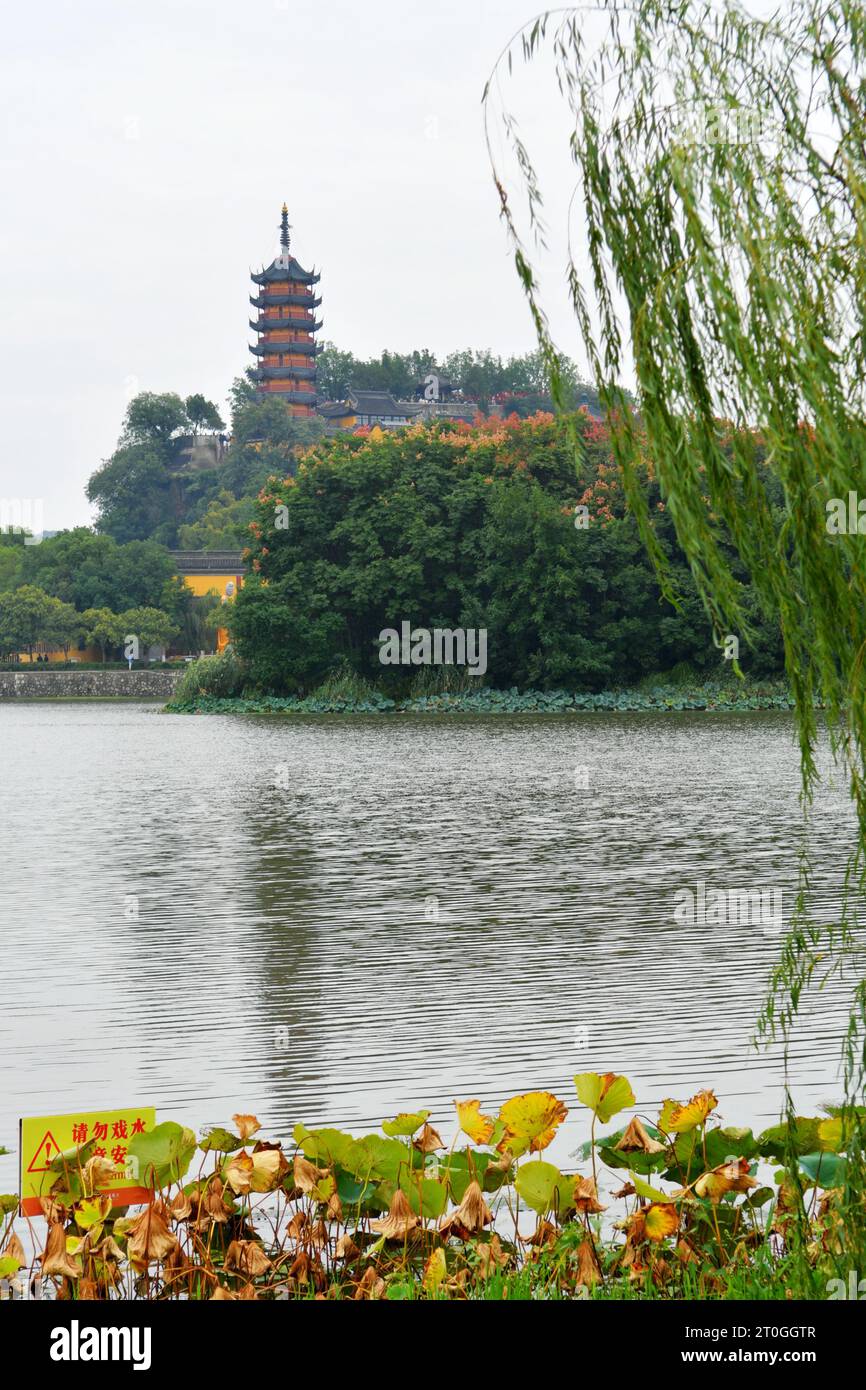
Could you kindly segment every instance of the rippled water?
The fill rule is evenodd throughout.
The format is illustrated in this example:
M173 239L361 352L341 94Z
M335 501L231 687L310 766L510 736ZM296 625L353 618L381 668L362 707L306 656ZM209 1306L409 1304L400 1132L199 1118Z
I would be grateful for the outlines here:
M0 1142L15 1146L18 1115L143 1103L195 1126L250 1109L285 1139L297 1120L369 1127L402 1108L423 1104L450 1130L451 1098L477 1096L488 1106L521 1089L551 1087L571 1104L574 1071L609 1068L629 1075L642 1108L713 1084L729 1122L770 1123L778 1114L783 1076L779 1051L755 1052L749 1041L778 942L770 928L684 926L674 921L675 892L683 887L780 888L791 907L802 838L798 762L790 716L774 714L254 718L168 716L151 704L0 704L2 755L3 1071ZM793 1047L790 1071L795 1100L806 1111L835 1096L846 992L833 982L806 1012ZM854 825L842 790L824 791L809 833L819 905L830 918ZM574 1108L558 1141L560 1153L586 1137L585 1114ZM438 898L438 920L425 919L425 899ZM587 768L587 790L575 788L575 766ZM15 1160L6 1157L0 1176L11 1181Z

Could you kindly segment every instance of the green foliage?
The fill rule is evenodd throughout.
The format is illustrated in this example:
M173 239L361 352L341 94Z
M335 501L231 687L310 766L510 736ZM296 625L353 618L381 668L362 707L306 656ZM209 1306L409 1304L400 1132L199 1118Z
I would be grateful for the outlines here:
M120 645L125 634L123 623L120 616L107 607L89 608L81 616L84 639L87 645L101 648L103 663L109 650Z
M238 499L226 489L222 489L216 497L211 498L202 514L196 521L180 526L178 532L178 548L185 550L232 550L241 548L248 540L248 526L253 516L254 504L251 498Z
M127 610L120 615L120 623L124 630L124 635L133 634L138 637L143 654L149 647L166 645L179 630L177 623L166 613L153 607L143 606Z
M157 1125L154 1129L133 1135L129 1142L127 1157L135 1162L137 1169L137 1177L143 1186L158 1188L180 1181L187 1171L196 1150L197 1144L194 1132L174 1122L168 1121Z
M298 451L313 444L324 435L324 421L319 417L295 417L285 402L275 398L259 402L252 399L240 399L234 410L232 422L232 441L218 474L220 486L237 498L249 499L260 490L270 475L276 472L281 476L292 475L296 469Z
M378 660L378 635L404 621L426 628L487 628L489 679L497 686L599 689L638 681L645 673L686 659L706 671L723 665L699 603L670 620L634 523L626 514L618 473L611 463L607 438L584 413L562 423L545 414L526 421L492 419L477 426L419 425L390 435L379 432L331 438L307 453L293 476L269 479L257 501L250 548L251 571L229 617L231 631L256 687L273 692L310 692L341 662L392 697L406 694L419 668L386 667ZM584 435L586 452L582 474L575 476L570 431ZM574 525L577 504L587 507L590 525L582 530ZM647 468L643 484L651 496L656 486Z
M120 445L111 457L92 474L86 487L87 499L98 506L98 529L121 543L152 538L170 546L174 537L176 525L172 484L168 464L168 451L162 446L147 444Z
M20 583L20 565L24 550L23 544L19 546L10 543L14 538L0 533L0 592L17 587Z
M0 654L7 655L26 650L32 658L34 648L39 642L68 647L78 634L80 621L73 608L34 585L24 585L14 590L0 593Z
M493 401L509 401L519 414L526 415L551 406L549 374L542 354L537 351L505 359L489 351L464 350L452 352L439 361L428 348L403 354L384 350L378 358L361 359L327 341L317 360L317 390L322 399L343 400L351 388L385 391L400 399L411 399L426 375L433 370L451 382L465 398L486 407ZM598 398L594 387L580 380L574 364L563 356L560 361L561 378L568 382L572 407L583 405L598 410Z
M183 674L173 697L173 701L185 706L203 698L218 699L231 699L241 695L247 678L243 664L233 650L229 649L218 655L201 658L189 664Z
M184 404L186 418L196 435L204 427L216 431L224 430L225 426L215 405L198 392L187 397Z
M19 571L23 583L37 584L47 592L72 604L79 610L106 607L117 613L132 607L158 607L178 616L186 600L187 592L181 580L174 576L173 561L164 547L153 541L133 541L119 544L109 535L98 534L86 527L78 527L59 534L23 551Z
M130 443L149 443L162 444L183 430L190 422L183 400L175 393L159 393L145 392L137 395L129 402L125 416L122 439ZM190 397L191 400L204 401L203 397Z
M110 649L119 646L126 634L136 633L143 647L165 644L179 629L171 615L153 607L135 607L116 615L107 607L86 609L84 613L78 612L73 605L51 595L35 585L25 585L13 590L0 593L0 655L12 656L25 650L31 658L37 643L63 649L68 660L70 646L82 640L100 646L104 659Z
M203 507L220 488L220 478L210 478L206 486L200 473L186 477L178 472L177 441L184 433L196 435L202 427L221 429L223 425L215 406L199 393L184 400L175 393L141 393L129 401L116 451L92 474L87 486L87 497L98 506L98 530L120 542L152 540L172 547L176 542L178 525L194 506Z

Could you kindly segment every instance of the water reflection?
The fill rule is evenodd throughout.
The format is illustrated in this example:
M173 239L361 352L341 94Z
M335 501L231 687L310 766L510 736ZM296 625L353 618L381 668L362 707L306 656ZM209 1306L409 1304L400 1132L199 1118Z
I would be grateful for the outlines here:
M366 1126L401 1108L427 1104L447 1127L452 1097L479 1096L488 1107L509 1093L542 1085L572 1101L574 1071L612 1068L630 1076L642 1107L713 1084L730 1121L767 1123L777 1116L782 1076L778 1048L758 1055L748 1044L777 941L752 926L679 925L673 914L680 887L781 888L792 905L801 839L797 756L789 715L592 715L546 718L235 719L170 717L150 706L0 704L3 747L5 1057L0 1143L14 1145L18 1114L140 1101L197 1126L248 1108L286 1138L296 1120ZM835 1095L846 992L834 981L805 1014L790 1057L795 1096L810 1111ZM810 829L816 899L827 920L834 913L853 822L841 790L822 794ZM562 1130L560 1154L586 1136L576 1109Z

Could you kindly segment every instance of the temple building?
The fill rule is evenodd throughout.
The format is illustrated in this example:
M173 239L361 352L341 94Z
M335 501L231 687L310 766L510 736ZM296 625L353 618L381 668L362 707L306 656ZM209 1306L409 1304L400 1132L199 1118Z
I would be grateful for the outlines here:
M173 560L176 574L182 578L185 585L198 597L210 595L224 605L233 601L242 586L246 567L240 551L221 551L170 551ZM227 628L219 626L216 633L216 650L221 653L228 644L229 637Z
M259 291L249 302L260 312L258 318L250 321L250 326L258 335L258 342L249 349L259 360L253 376L257 384L257 400L264 400L275 396L287 403L293 415L312 416L316 409L316 355L319 350L313 336L323 325L314 315L322 300L314 295L314 288L321 275L303 269L290 252L290 229L287 206L283 204L280 231L280 252L270 266L250 276Z

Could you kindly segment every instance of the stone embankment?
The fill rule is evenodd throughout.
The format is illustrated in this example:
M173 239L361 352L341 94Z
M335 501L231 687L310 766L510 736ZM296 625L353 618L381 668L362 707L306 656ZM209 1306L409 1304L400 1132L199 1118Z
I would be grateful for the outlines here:
M169 699L176 690L182 670L85 670L20 669L0 672L0 700L17 699L123 698L138 699Z

